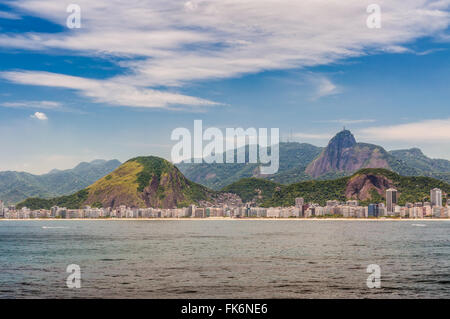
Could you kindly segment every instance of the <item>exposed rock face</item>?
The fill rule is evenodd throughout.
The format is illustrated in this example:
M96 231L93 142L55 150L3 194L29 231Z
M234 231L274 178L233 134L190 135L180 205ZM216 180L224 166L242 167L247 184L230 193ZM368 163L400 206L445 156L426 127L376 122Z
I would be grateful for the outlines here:
M361 174L355 176L351 178L347 185L345 192L346 197L354 199L363 200L371 199L371 193L374 189L379 195L384 196L386 189L393 187L393 182L386 177L382 175L368 174Z
M144 188L141 197L144 201L147 207L177 208L178 203L185 201L187 199L183 192L183 187L186 183L185 179L178 170L174 169L159 176L154 175L151 179L148 186Z
M342 172L347 174L358 170L362 168L389 168L389 165L387 161L387 154L385 150L374 145L369 144L357 143L352 133L347 130L343 130L330 140L329 144L319 156L314 161L310 163L306 169L306 173L315 178L316 178L328 173L340 173Z

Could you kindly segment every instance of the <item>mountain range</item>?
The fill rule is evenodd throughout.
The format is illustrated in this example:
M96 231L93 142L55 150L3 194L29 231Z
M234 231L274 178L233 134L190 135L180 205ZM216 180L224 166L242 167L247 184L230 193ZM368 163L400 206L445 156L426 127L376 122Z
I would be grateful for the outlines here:
M199 164L183 163L177 164L178 169L189 179L218 191L226 186L243 178L257 177L286 185L301 181L314 180L328 180L351 175L362 168L385 168L405 176L426 176L436 178L450 183L450 161L442 159L432 159L427 157L418 149L386 151L382 146L365 143L358 143L352 133L348 130L343 130L335 135L325 148L319 147L305 143L280 143L280 165L279 170L276 174L263 176L259 174L259 164L209 164L205 163ZM247 149L237 151L249 153Z
M11 198L29 198L19 204L19 207L40 208L48 208L55 205L70 208L79 208L85 205L97 207L115 207L119 206L173 208L195 204L239 202L253 201L261 205L291 205L295 197L300 196L307 200L322 203L328 199L344 200L353 198L365 202L382 200L386 189L390 187L398 187L402 200L411 202L426 200L429 196L430 189L436 187L441 188L445 194L449 192L450 161L439 159L430 159L417 148L387 152L382 146L364 143L358 143L350 131L344 130L333 137L325 148L303 143L280 143L280 168L278 173L273 175L261 175L257 164L179 164L175 166L164 159L152 156L134 158L117 167L120 163L116 161L96 161L89 163L82 163L72 170L62 171L53 171L47 174L38 176L25 173L5 172L0 174L0 189ZM237 151L249 153L247 149L241 149ZM14 187L7 188L10 181Z
M91 162L82 162L72 169L64 170L53 170L46 174L40 175L36 175L24 172L8 171L0 172L0 199L7 204L11 204L19 202L30 197L37 197L48 198L73 193L90 185L97 180L117 168L121 163L117 160L95 160Z
M443 189L444 202L450 190L450 184L428 177L405 177L386 169L376 169L370 168L359 170L351 176L331 180L311 181L306 181L285 185L259 178L245 178L226 186L221 192L211 190L204 186L190 181L171 163L161 158L151 156L131 159L112 172L90 186L71 195L63 196L50 199L34 198L29 198L18 204L18 208L27 207L31 209L49 209L53 206L65 207L71 209L77 209L88 205L94 207L109 207L116 208L122 205L140 208L148 207L159 208L167 208L186 207L191 204L202 206L220 205L234 203L252 202L258 205L267 207L282 206L293 206L296 197L302 197L308 202L313 202L324 205L327 200L336 200L343 201L351 199L358 199L364 205L373 202L381 202L385 200L385 190L394 186L399 192L399 204L403 205L407 202L429 201L429 190L436 187Z
M187 178L191 180L216 190L219 190L225 186L243 178L256 177L263 177L263 176L259 173L259 163L238 163L234 164L226 163L195 163L180 163L176 165ZM312 178L305 173L306 166L314 160L322 151L324 148L305 143L294 143L280 143L279 148L279 170L277 174L266 176L264 178L277 182L288 184L296 181L309 179ZM248 159L248 148L242 149L241 147L236 153L246 152L246 159ZM226 155L223 154L224 160Z

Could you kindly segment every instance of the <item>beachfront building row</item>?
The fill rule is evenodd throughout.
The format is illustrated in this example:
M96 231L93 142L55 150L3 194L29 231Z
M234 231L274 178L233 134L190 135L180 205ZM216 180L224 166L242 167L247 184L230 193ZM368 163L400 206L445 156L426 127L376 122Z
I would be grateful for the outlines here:
M305 204L300 207L274 207L268 208L247 206L230 208L225 206L220 208L216 207L201 208L193 205L186 208L165 209L149 208L133 208L122 206L116 209L106 208L94 208L87 206L82 209L69 209L62 207L53 207L49 210L31 210L27 208L15 209L11 207L4 209L0 215L1 218L14 219L55 218L68 219L91 218L201 218L222 217L245 218L303 218L326 217L363 218L391 217L408 218L450 218L450 207L432 207L430 203L422 203L408 204L404 206L394 205L393 212L389 212L383 203L360 206L353 201L342 203L335 201L329 201L325 207L314 203Z
M153 208L133 208L122 206L115 208L95 208L87 206L82 209L70 209L55 206L48 210L31 210L27 208L16 209L14 205L6 207L0 199L0 218L14 219L47 218L75 219L80 218L198 218L221 217L248 218L301 218L324 217L365 218L390 217L409 218L450 218L450 199L447 200L446 206L442 205L442 191L436 188L431 191L431 202L408 203L403 206L398 206L398 195L397 190L391 188L386 191L386 203L374 203L367 206L360 206L358 200L350 200L343 203L336 200L328 200L325 206L313 203L305 204L304 198L296 198L294 207L272 207L268 208L258 207L252 207L249 203L244 206L232 207L225 206L221 207L198 207L194 205L184 208L163 209Z

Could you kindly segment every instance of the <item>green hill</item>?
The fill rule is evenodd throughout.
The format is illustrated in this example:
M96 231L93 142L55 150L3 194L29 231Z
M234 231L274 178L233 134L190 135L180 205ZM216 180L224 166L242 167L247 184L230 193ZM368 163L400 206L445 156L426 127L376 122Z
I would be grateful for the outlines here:
M214 197L215 192L209 190L205 187L190 181L183 176L178 169L169 162L161 158L151 156L133 158L123 164L111 173L100 179L90 186L74 194L50 199L32 198L25 200L17 206L21 207L25 206L32 209L44 208L48 209L53 205L75 209L87 205L98 207L116 207L123 205L130 207L150 207L171 208L185 206L196 203L202 200L208 200Z
M430 177L405 177L386 169L362 169L351 176L330 180L322 180L306 181L292 184L288 186L284 186L259 179L248 179L237 182L223 189L232 192L240 196L244 199L252 199L256 189L264 189L262 201L263 206L290 206L294 205L296 197L303 197L306 202L313 202L325 205L326 200L336 200L345 201L351 199L357 199L363 204L385 201L385 190L391 187L398 189L399 195L399 204L403 205L408 202L426 201L430 200L430 190L436 187L441 189L445 193L450 193L450 184Z
M223 188L222 191L224 192L236 194L241 198L243 202L248 202L253 201L259 204L261 204L265 201L271 198L274 192L285 187L284 185L263 179L253 178L245 178L238 181Z

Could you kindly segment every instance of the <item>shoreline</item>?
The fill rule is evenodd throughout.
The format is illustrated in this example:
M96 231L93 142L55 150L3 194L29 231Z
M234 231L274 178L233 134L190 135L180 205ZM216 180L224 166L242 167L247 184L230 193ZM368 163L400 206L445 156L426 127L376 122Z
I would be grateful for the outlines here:
M383 222L390 221L434 221L432 222L441 221L450 221L450 218L343 218L345 217L339 218L243 218L221 217L210 217L206 218L73 218L69 219L55 218L40 218L18 219L1 218L0 221L72 221L375 221Z

